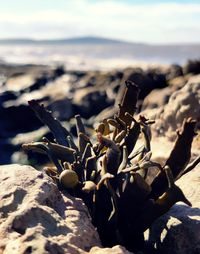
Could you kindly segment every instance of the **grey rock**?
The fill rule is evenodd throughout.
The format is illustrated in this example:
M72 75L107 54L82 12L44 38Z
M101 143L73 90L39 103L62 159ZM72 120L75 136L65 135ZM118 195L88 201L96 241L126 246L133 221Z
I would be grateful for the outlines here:
M185 118L191 117L198 120L198 125L200 120L200 75L191 77L186 85L179 90L175 91L171 96L167 104L160 109L154 112L154 114L151 113L150 116L156 120L156 124L152 126L152 130L161 136L166 136L173 140L175 139L176 135L175 129L180 128Z
M89 253L90 254L131 254L132 252L127 251L125 248L119 245L116 246L112 247L114 248L105 248L93 247Z
M195 59L197 60L188 60L188 61L183 68L184 73L187 74L187 73L200 74L200 59Z
M200 253L200 165L196 169L180 178L176 183L183 191L185 195L190 201L192 203L192 207L189 207L179 202L174 206L173 206L169 212L160 218L154 223L149 232L145 232L146 238L154 244L158 248L159 253L166 254L170 253L173 254L196 254Z
M94 246L101 246L98 235L92 224L86 207L81 200L72 197L66 193L60 193L57 187L49 177L29 166L9 165L9 166L0 166L0 253L7 254L38 253L36 254L51 253L53 254L58 253L83 253L89 251Z
M183 70L181 66L176 64L171 64L173 65L170 65L167 71L167 72L166 76L167 80L173 79L177 77L183 76Z
M168 102L171 95L174 90L173 87L165 87L167 88L159 89L155 89L152 91L150 93L144 100L142 104L142 110L156 108L162 107L163 106Z
M45 174L37 170L30 166L23 166L17 164L0 166L0 254L26 254L30 253L35 254L85 254L89 253L94 254L106 253L121 254L130 254L123 246L115 246L112 248L101 248L101 243L97 232L92 224L86 205L80 199L72 197L66 192L60 192L52 179Z

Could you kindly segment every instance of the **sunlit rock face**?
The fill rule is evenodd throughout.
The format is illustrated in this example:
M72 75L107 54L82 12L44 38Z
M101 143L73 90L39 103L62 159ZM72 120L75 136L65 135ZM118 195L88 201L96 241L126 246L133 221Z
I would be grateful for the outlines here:
M34 169L33 167L14 164L12 165L0 166L0 253L5 254L25 254L29 253L42 254L70 254L87 253L98 254L102 253L125 254L131 253L121 246L116 246L112 248L101 248L101 243L98 234L93 226L86 206L80 199L75 198L64 192L61 193L51 179L45 174Z
M67 194L60 193L57 187L49 177L29 166L12 165L0 167L0 201L0 251L5 254L18 253L83 253L90 250L92 246L101 246L98 235L92 224L86 207L80 199L73 198Z
M190 78L186 85L176 91L172 93L166 105L163 106L157 109L144 111L143 113L148 115L150 117L155 118L156 122L152 127L153 133L159 136L165 136L173 140L176 138L176 129L180 128L185 118L191 117L200 121L199 119L200 113L200 75L197 75ZM199 126L199 122L198 123L197 127Z

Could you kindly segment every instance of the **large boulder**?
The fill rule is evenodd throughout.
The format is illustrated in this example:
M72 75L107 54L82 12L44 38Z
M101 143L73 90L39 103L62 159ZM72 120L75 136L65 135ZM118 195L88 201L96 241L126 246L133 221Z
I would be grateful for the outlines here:
M183 68L184 73L187 74L187 73L200 74L200 59L196 59L194 60L188 60L188 61Z
M150 242L157 247L159 253L166 254L170 253L173 254L196 254L200 253L200 165L196 169L180 178L176 183L183 191L185 195L190 201L192 203L192 207L188 207L182 203L178 203L172 207L170 211L156 221L148 232L146 232L146 237Z
M89 251L92 246L100 246L100 241L97 233L91 223L89 215L86 207L80 199L73 198L66 193L60 193L57 187L49 177L29 166L12 165L10 166L0 166L0 172L1 198L0 211L1 215L0 220L0 248L4 254L19 253L75 253L83 251Z
M153 89L161 89L167 86L166 78L165 75L156 70L152 70L150 69L146 71L145 71L141 69L133 69L132 72L130 70L128 74L128 70L126 75L126 72L124 76L124 77L126 80L130 80L138 85L141 90L139 94L139 100L143 100Z
M107 97L107 95L105 89L99 89L95 87L88 87L86 88L79 89L74 93L73 100L74 106L76 114L80 114L83 117L88 119L89 118L96 115L102 111L104 109L110 106L115 102L111 100Z
M185 118L191 117L198 120L198 127L200 122L200 74L189 79L186 85L179 90L175 91L171 96L168 103L161 108L155 111L151 111L145 112L147 116L155 119L156 123L152 127L153 132L160 136L166 136L173 140L175 139L176 135L176 130L181 127L183 122Z
M168 102L170 97L172 93L175 89L172 87L165 87L167 88L159 89L155 89L148 94L144 100L142 104L142 110L149 109L158 108L163 106Z
M13 164L14 165L0 166L0 254L26 254L30 253L41 254L76 254L81 253L86 254L91 250L91 254L98 253L113 253L118 254L129 253L122 246L117 246L111 249L102 249L106 251L101 252L101 243L98 234L93 226L86 206L80 199L75 198L64 192L60 192L52 179L45 174L36 170L32 167Z

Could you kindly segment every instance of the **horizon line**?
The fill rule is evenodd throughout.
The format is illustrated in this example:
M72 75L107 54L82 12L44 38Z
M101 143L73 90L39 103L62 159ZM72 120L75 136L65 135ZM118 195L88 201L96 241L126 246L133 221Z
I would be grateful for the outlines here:
M190 45L196 45L200 44L200 40L199 42L188 41L176 42L166 42L168 43L162 42L153 42L135 41L129 41L121 39L115 38L106 37L100 36L90 35L86 35L84 36L65 37L51 38L44 38L26 37L5 37L1 38L0 36L0 40L1 42L6 41L12 41L16 40L21 41L25 40L29 41L38 42L42 42L46 41L48 42L70 40L77 39L96 39L112 41L118 43L136 44L154 45Z

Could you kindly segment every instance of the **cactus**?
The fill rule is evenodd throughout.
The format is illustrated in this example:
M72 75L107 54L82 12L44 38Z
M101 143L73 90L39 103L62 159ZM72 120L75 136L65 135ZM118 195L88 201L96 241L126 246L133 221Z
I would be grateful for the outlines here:
M34 142L22 145L24 149L46 154L54 165L51 167L45 167L44 170L57 184L60 191L67 189L70 194L83 199L89 210L93 223L97 229L104 246L112 246L115 244L121 244L131 251L143 250L144 241L143 234L146 229L149 228L156 219L168 211L177 201L184 201L187 205L191 205L182 192L174 183L175 180L190 171L200 162L199 158L187 167L190 158L192 141L195 134L194 132L196 121L191 119L185 120L181 132L177 132L177 139L170 155L163 168L158 162L151 160L151 126L154 122L141 115L137 120L134 115L139 91L138 86L127 80L126 87L122 101L119 106L119 113L112 119L106 119L98 125L94 132L96 131L96 143L94 143L94 136L90 137L88 136L80 115L75 116L78 140L77 144L69 131L65 129L59 121L53 118L51 112L47 111L44 107L35 101L30 101L29 104L41 121L48 126L55 138L55 142L51 142L45 138L40 142ZM160 170L158 174L150 185L145 181L151 167L156 167ZM135 146L138 138L142 138L144 142L143 146L135 151Z

